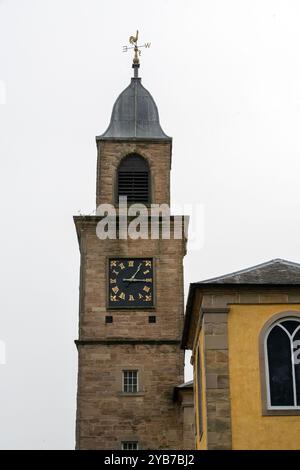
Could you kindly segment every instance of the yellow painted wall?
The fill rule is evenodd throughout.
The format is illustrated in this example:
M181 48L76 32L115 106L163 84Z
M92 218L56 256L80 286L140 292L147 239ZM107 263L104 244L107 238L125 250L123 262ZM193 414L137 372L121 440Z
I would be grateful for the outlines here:
M266 321L276 313L292 310L300 311L300 304L279 305L230 305L228 324L230 389L232 424L232 439L233 449L300 449L300 416L262 416L259 361L259 334Z
M202 382L202 401L201 406L202 410L203 432L201 439L198 433L199 406L197 398L198 398L197 382L197 349L194 353L194 357L196 358L194 370L194 383L195 391L194 395L195 401L196 430L197 435L196 438L196 450L207 450L207 423L206 400L206 386L204 364L204 355L203 340L204 336L202 328L199 337L198 346L200 349L201 366Z

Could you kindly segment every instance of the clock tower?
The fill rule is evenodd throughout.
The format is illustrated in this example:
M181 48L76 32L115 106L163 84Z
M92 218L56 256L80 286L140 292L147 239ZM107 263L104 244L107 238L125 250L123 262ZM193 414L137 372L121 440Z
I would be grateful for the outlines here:
M163 234L163 217L151 217L150 209L152 205L170 204L170 177L172 146L172 139L165 134L160 125L157 107L150 93L144 88L138 75L139 64L136 55L133 65L134 75L129 85L119 96L114 104L110 123L106 131L96 138L98 156L97 165L96 202L98 208L105 204L115 208L115 237L100 238L97 227L104 219L104 215L74 216L81 257L79 315L79 336L76 344L78 351L78 377L76 439L76 449L183 449L183 411L174 398L174 389L184 381L184 354L180 346L183 323L183 261L186 243L182 222L179 236L174 234L175 217L169 216L170 236ZM128 205L141 204L149 211L146 236L134 237L121 235L120 199L125 197ZM125 229L131 224L132 217L128 216ZM153 225L158 229L154 235Z

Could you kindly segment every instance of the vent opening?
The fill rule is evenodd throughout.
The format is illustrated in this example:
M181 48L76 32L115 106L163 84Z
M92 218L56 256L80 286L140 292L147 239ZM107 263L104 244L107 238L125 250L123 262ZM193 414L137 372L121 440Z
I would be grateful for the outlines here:
M118 193L118 201L121 196L127 196L127 203L143 203L145 204L150 203L150 186L149 182L150 178L150 173L147 161L142 157L136 154L131 154L123 159L118 169L117 181Z

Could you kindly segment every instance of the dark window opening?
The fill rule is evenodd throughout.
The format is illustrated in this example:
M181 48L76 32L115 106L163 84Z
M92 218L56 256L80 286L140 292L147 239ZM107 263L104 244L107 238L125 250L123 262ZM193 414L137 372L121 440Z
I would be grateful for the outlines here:
M292 369L291 357L290 340L286 333L282 330L280 326L275 326L270 333L268 339L267 344L269 364L270 397L272 406L294 406L293 392Z
M136 441L123 441L122 444L122 450L138 450L138 442Z
M106 316L105 319L105 323L113 323L113 316Z
M148 162L142 157L136 154L131 154L124 158L120 163L117 174L117 178L118 202L120 197L127 196L127 203L150 203L150 174Z
M128 393L137 393L138 391L138 371L136 370L124 370L123 373L123 392Z
M149 316L148 321L149 319L149 323L156 323L156 316L151 316L153 315Z
M300 322L296 319L280 320L273 326L267 337L266 346L268 369L269 406L274 407L288 407L292 408L299 407L300 403Z

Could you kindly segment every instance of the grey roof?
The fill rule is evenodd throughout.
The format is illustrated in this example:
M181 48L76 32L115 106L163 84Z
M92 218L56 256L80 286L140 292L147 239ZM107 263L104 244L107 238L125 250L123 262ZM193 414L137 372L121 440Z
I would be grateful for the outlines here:
M253 288L258 289L262 286L274 288L273 286L300 286L300 264L282 259L274 259L267 262L245 269L221 276L190 284L187 302L181 346L184 349L191 346L189 339L190 325L193 320L193 310L195 294L198 289L202 290L211 289L222 289L222 291L227 287L232 290L234 288L238 290L244 288L245 285L248 290L250 285Z
M282 284L296 285L300 284L300 264L282 259L273 259L273 260L248 268L225 275L202 281L194 284Z
M112 139L132 139L171 140L171 138L164 133L160 125L158 109L153 98L149 92L145 89L141 83L141 78L132 78L130 84L119 96L114 104L110 123L106 131L95 139L99 140Z

